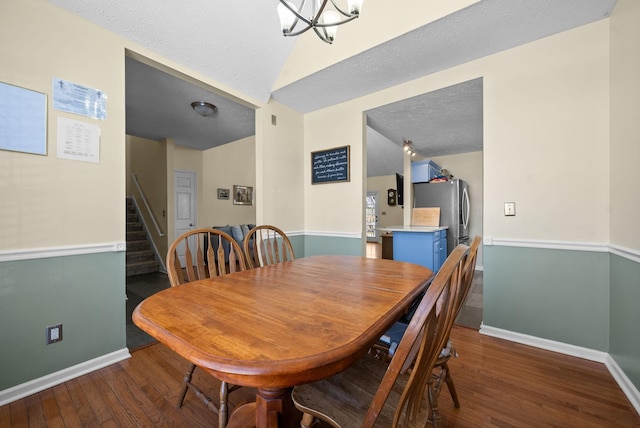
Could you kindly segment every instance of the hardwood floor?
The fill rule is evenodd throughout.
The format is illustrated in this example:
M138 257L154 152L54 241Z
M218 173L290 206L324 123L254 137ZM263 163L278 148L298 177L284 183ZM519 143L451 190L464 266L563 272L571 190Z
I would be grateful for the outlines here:
M604 365L481 335L476 330L454 326L452 336L460 357L451 360L450 366L462 408L454 408L446 386L440 396L440 408L446 427L520 427L543 426L570 427L640 427L640 418L606 369ZM175 406L181 379L187 367L187 362L160 343L133 352L130 359L48 389L0 408L0 427L76 427L80 426L103 427L217 427L217 417L192 394L188 394L184 406L177 410ZM254 389L242 388L229 396L233 407L253 399ZM197 381L209 386L208 391L218 391L217 381L202 371L196 371Z
M382 258L382 244L380 243L368 242L366 244L366 257L369 258Z

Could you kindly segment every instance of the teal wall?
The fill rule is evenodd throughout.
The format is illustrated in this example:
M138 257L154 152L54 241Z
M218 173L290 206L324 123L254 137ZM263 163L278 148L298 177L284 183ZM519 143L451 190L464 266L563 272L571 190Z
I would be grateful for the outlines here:
M485 325L546 339L606 352L609 346L609 253L499 246L484 246L483 321Z
M292 235L288 237L290 241L294 250L294 252L297 258L303 257L305 252L305 247L304 249L305 243L305 239L304 235Z
M610 338L609 353L636 388L640 389L640 342L638 330L640 326L640 263L612 254L610 256L611 274L610 287L611 291L610 296Z
M305 235L304 256L320 255L327 254L350 255L363 255L362 239L358 238L339 237L331 236L315 236Z
M126 348L125 317L125 252L111 252L105 253L5 262L0 263L0 377L0 391L118 350ZM63 340L49 345L45 343L45 326L63 323Z

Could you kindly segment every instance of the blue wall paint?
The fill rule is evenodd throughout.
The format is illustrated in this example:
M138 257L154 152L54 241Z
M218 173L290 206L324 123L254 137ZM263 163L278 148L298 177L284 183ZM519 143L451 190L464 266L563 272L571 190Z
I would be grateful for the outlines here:
M305 238L305 248L304 255L306 256L330 254L347 255L363 255L363 243L361 238L351 238L324 236L311 236L307 235Z
M484 246L484 252L483 323L489 326L606 352L609 344L609 253L496 246Z
M640 390L640 342L638 330L640 326L640 311L638 307L640 303L640 264L611 253L610 310L610 340L609 353L635 386Z
M126 347L125 318L125 252L60 257L0 263L0 341L2 349L0 357L0 390L6 389ZM45 344L45 327L59 323L63 323L63 341L49 345Z
M294 252L297 258L303 257L305 253L305 239L304 235L297 235L295 236L289 236L289 239L291 243L294 250Z

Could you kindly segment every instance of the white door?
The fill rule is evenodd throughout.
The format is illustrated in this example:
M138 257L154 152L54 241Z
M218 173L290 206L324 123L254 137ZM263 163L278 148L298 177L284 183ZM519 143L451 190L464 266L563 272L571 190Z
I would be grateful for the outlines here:
M366 201L366 213L365 217L366 221L366 230L367 242L379 242L379 202L379 194L377 190L373 192L367 192Z
M175 234L176 238L186 232L195 228L196 222L197 203L196 186L196 175L194 172L180 171L175 171L174 176L175 210ZM178 247L178 255L182 264L184 264L184 248Z

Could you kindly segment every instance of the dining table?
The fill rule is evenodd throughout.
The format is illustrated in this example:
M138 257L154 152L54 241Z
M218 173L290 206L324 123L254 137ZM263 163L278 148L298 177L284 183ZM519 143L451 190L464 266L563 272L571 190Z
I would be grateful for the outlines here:
M294 406L290 395L292 387L329 377L345 369L363 356L428 286L435 274L428 268L407 262L342 255L313 255L281 263L191 282L161 291L147 298L137 306L132 317L136 325L184 358L218 379L232 384L256 388L256 401L237 408L230 416L229 426L282 427L299 426L301 414Z

